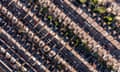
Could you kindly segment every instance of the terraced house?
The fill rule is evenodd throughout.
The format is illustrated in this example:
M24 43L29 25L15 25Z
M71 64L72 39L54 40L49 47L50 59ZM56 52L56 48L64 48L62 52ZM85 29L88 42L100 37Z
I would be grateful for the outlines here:
M0 0L0 72L120 72L120 5L119 0Z

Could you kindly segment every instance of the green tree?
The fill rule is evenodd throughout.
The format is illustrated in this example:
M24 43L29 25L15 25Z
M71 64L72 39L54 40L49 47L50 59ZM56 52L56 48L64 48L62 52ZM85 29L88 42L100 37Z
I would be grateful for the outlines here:
M98 12L98 13L102 14L106 12L106 8L101 6L99 7L98 7L93 10L94 12Z
M104 19L105 22L110 25L114 19L114 17L112 16L105 16Z
M91 0L91 3L94 5L98 3L98 0Z
M80 3L86 3L88 1L86 0L79 0Z
M48 18L51 22L53 20L52 16L49 15Z

